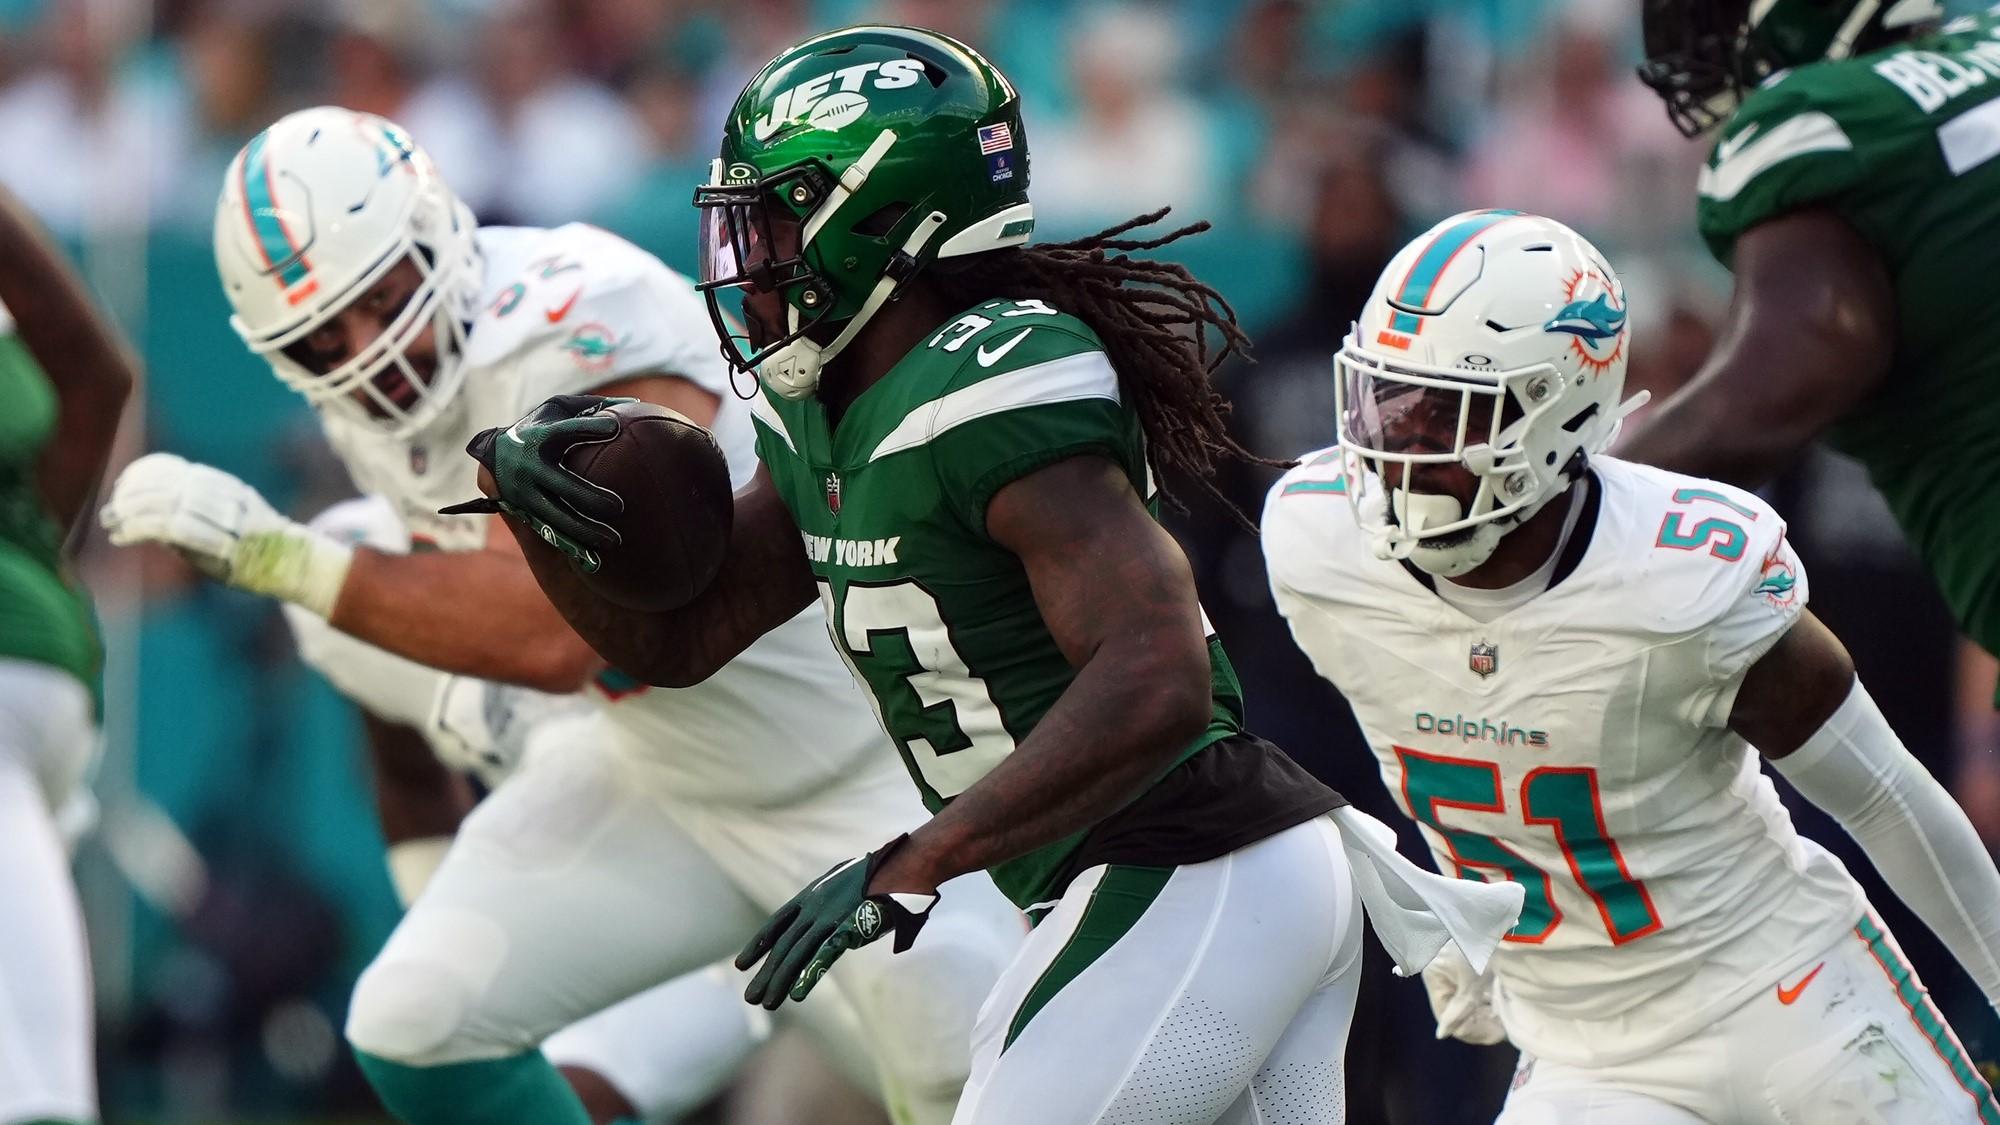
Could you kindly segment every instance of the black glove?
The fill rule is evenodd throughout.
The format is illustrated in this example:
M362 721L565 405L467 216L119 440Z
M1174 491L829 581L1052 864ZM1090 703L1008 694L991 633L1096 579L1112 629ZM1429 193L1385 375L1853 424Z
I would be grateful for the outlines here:
M585 574L601 567L601 553L620 544L619 532L608 522L624 511L624 501L616 494L565 468L563 458L577 445L609 440L619 432L619 421L603 411L610 406L636 400L586 395L552 396L506 430L495 428L482 431L469 441L466 452L491 472L500 496L493 498L482 497L440 509L441 514L502 513L522 519L543 539L569 558Z
M775 1011L787 997L800 1002L843 952L871 943L887 932L894 932L894 952L907 951L938 900L937 894L867 894L867 886L884 859L909 839L906 833L871 853L834 866L774 913L735 959L735 967L745 971L763 958L765 963L745 991L745 1001Z

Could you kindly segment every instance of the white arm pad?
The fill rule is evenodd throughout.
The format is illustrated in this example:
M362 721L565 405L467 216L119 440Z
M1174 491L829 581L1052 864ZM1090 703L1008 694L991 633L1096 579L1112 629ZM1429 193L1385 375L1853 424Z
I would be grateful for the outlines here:
M1772 763L1808 799L1834 817L1861 844L1871 861L1903 902L1929 926L1979 986L1989 1003L2000 1009L2000 874L1966 815L1947 792L1906 749L1858 679L1848 697L1820 729L1795 752Z

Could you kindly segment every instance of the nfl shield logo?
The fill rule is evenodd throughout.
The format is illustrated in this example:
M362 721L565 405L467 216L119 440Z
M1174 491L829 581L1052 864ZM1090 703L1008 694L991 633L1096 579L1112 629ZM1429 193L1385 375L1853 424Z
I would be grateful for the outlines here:
M409 464L413 474L422 475L426 473L428 464L427 451L424 447L412 446L409 450Z
M1471 645L1469 657L1469 669L1483 679L1496 673L1498 656L1497 646L1484 642Z
M841 482L837 474L829 472L825 479L825 494L828 507L830 512L837 515L841 509Z

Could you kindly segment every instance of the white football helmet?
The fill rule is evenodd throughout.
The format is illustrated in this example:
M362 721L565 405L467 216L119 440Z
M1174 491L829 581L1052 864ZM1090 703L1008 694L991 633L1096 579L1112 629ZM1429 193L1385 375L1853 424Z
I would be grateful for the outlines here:
M462 376L465 334L478 306L482 272L474 238L475 216L445 185L431 159L399 126L373 115L326 105L289 114L252 139L230 164L219 200L213 237L218 271L234 312L230 323L251 349L269 362L276 376L322 410L333 411L400 437L421 429L449 403ZM347 361L322 372L300 363L293 348L406 259L415 264L423 280L380 336ZM426 379L406 355L427 327L435 326L437 365ZM402 378L386 380L398 394L379 384L392 367Z
M1644 394L1622 402L1629 336L1623 287L1603 256L1583 238L1558 222L1513 210L1465 212L1442 222L1404 248L1386 268L1335 361L1339 439L1350 465L1348 495L1382 559L1406 559L1428 572L1450 578L1470 571L1490 557L1502 537L1571 485L1589 455L1609 447L1624 416L1646 400ZM1423 483L1423 464L1462 464L1479 483L1471 501L1411 487Z

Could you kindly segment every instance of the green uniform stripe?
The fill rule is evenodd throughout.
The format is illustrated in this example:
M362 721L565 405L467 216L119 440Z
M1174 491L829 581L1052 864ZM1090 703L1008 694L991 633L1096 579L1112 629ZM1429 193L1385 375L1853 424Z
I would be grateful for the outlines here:
M1068 985L1127 934L1161 893L1176 869L1112 865L1107 867L1069 940L1031 988L1011 1021L1002 1050L1010 1047L1032 1019Z
M2000 1125L2000 1104L1996 1104L1992 1091L1970 1062L1957 1040L1936 1010L1913 972L1872 917L1864 916L1854 929L1888 977L1914 1021L1964 1090L1974 1099L1982 1125Z

